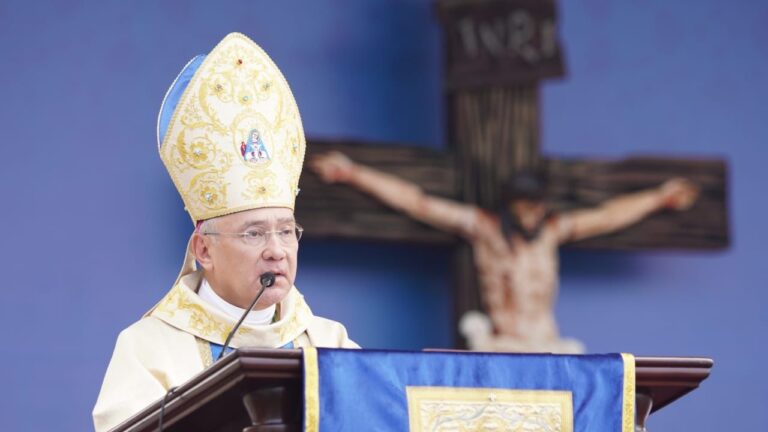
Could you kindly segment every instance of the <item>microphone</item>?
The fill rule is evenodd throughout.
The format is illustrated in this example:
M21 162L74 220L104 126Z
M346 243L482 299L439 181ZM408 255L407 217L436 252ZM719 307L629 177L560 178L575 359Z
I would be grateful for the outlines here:
M272 286L274 284L276 276L273 272L266 272L260 276L260 282L262 286L263 287L268 288Z
M248 314L253 308L264 292L266 288L270 287L274 284L276 276L273 272L264 272L260 277L261 288L250 305L245 311L239 320L228 335L220 353L219 354L216 360L221 359L229 345L236 331L237 331Z

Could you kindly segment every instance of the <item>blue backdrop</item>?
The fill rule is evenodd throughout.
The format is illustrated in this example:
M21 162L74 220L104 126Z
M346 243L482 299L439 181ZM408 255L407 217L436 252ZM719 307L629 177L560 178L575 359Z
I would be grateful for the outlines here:
M181 67L194 55L207 51L230 30L247 33L270 54L292 84L309 136L409 142L435 148L444 148L439 32L428 1L340 1L275 2L39 1L0 1L0 122L2 134L2 295L0 323L5 338L0 346L0 415L6 430L90 430L90 414L118 331L133 322L165 292L176 275L191 225L156 152L155 116L165 91ZM642 2L585 0L561 2L561 27L569 73L566 79L543 86L544 149L553 155L617 157L632 153L721 156L731 163L730 203L733 247L721 253L672 252L633 254L565 252L558 315L564 335L582 338L592 352L623 351L646 354L713 356L718 364L701 390L652 417L655 430L760 430L768 421L762 359L767 356L768 296L762 275L766 239L766 159L768 80L768 3L757 1ZM317 313L345 322L354 338L366 347L408 349L451 345L450 253L444 249L344 242L305 242L302 247L298 284Z

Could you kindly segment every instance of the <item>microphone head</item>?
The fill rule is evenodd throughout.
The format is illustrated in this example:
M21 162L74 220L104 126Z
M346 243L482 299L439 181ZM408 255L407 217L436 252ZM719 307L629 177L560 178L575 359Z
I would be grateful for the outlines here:
M260 281L261 285L265 288L269 288L270 287L274 284L276 276L273 272L264 272L260 277Z

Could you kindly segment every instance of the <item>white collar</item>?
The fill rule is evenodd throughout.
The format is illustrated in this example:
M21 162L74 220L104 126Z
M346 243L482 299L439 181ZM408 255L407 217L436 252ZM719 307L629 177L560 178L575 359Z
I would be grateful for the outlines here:
M205 278L202 278L201 284L198 293L199 297L219 309L235 321L239 320L245 311L245 309L240 308L229 303L220 297L212 288ZM267 325L271 323L275 313L276 305L274 305L262 310L251 310L244 320L244 324L250 326L260 326Z

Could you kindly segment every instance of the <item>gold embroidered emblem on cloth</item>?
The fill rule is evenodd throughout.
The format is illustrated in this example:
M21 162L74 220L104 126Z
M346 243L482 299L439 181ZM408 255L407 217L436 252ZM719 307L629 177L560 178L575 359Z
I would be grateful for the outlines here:
M411 432L484 431L566 432L573 432L573 411L571 391L535 390L517 390L490 388L427 387L410 386L406 388L409 414L409 428Z

